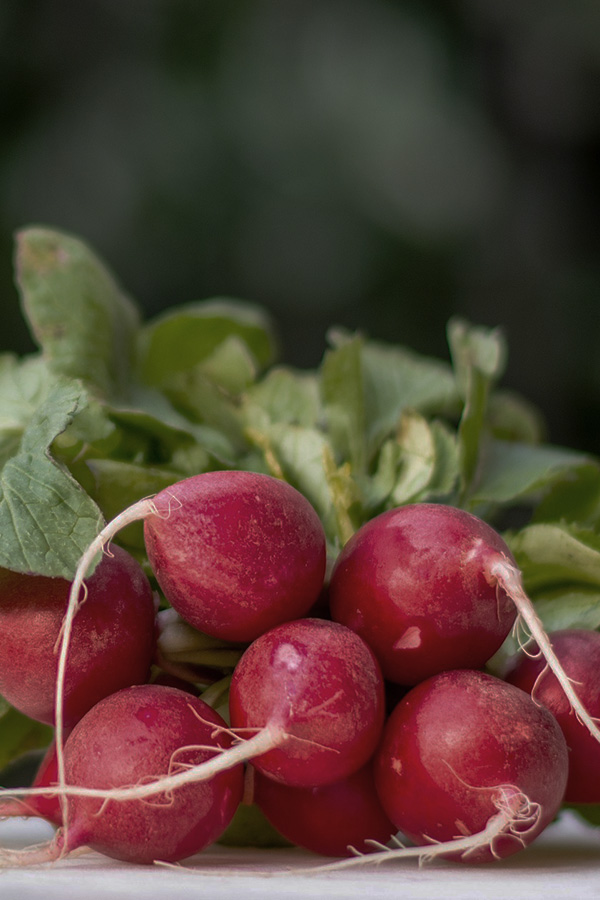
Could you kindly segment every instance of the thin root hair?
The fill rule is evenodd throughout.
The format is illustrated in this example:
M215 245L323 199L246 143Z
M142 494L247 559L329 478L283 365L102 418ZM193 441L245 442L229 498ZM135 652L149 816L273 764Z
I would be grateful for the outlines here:
M168 501L165 509L159 509L153 498L157 495L152 495L146 499L149 501L149 508L150 514L154 515L164 520L168 520L173 510L182 508L183 504L181 500L167 489L163 493L168 495Z

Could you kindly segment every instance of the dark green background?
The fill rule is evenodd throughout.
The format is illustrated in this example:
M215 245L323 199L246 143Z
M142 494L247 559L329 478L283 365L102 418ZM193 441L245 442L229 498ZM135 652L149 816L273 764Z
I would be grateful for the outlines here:
M466 0L454 2L427 0L119 0L0 0L0 278L2 325L0 349L30 350L12 282L12 234L24 224L41 223L72 231L92 242L147 313L207 296L228 294L263 303L277 319L286 361L304 366L316 364L324 351L327 326L338 323L445 358L445 323L454 312L486 325L503 325L511 348L506 382L544 408L552 440L600 452L600 279L599 234L600 4L595 0Z

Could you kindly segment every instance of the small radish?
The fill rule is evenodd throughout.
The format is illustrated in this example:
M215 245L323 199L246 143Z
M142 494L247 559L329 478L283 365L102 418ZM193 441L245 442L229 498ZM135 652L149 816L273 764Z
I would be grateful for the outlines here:
M450 841L459 835L472 841L464 858L475 861L511 855L533 840L553 820L563 800L568 767L566 742L554 719L545 708L537 707L527 694L493 676L470 670L444 672L418 685L399 703L387 722L375 765L376 784L383 807L398 829L418 844ZM496 816L498 833L480 843L478 836Z
M59 797L43 794L30 793L24 800L12 799L0 801L0 819L11 817L41 817L56 825L62 824L62 813ZM32 784L32 788L46 788L57 784L57 765L56 746L54 742L49 746L40 763Z
M349 856L352 848L360 852L370 852L369 840L385 844L397 830L385 814L375 789L372 767L370 763L357 771L338 781L323 786L298 788L282 784L263 775L258 771L254 771L254 801L277 830L292 843L318 854L329 856Z
M335 563L329 586L331 617L358 632L376 653L386 678L404 685L414 685L435 673L454 668L480 668L498 650L519 615L526 625L575 710L595 739L600 742L600 730L591 718L558 661L536 611L523 589L520 573L506 543L492 527L467 511L440 504L422 503L392 509L365 523L347 542Z
M229 824L242 797L243 785L243 767L238 766L201 783L187 784L167 792L157 791L149 800L143 797L124 800L97 798L94 792L114 794L114 789L143 787L173 772L183 771L222 752L231 742L224 720L199 698L167 686L143 685L124 689L101 701L76 725L65 744L65 775L72 792L67 801L65 823L49 844L20 851L0 851L0 865L24 865L50 861L87 846L115 859L145 864L158 860L172 862L191 856L219 838Z
M378 743L384 719L384 687L379 666L372 652L358 635L340 624L312 618L282 624L258 638L244 653L233 674L230 690L230 716L232 728L241 734L247 732L270 733L272 749L254 758L254 766L274 779L290 785L312 787L338 780L362 767L372 755Z
M561 686L540 654L534 655L536 648L528 646L526 651L522 651L512 660L504 677L509 682L530 693L535 701L547 707L557 720L565 736L569 751L569 776L564 800L573 804L600 803L600 747L574 714ZM591 715L600 719L600 632L582 629L566 629L550 633L553 648L565 671L575 686L579 696Z
M235 642L249 642L277 624L305 615L317 599L323 587L326 559L325 535L321 522L311 504L290 485L271 476L241 471L216 471L191 477L162 491L149 503L144 524L145 541L149 562L168 601L188 623L206 634Z
M383 807L397 829L418 846L393 848L320 868L339 868L414 857L423 862L439 856L465 862L487 862L514 854L530 844L555 817L560 808L567 779L568 755L565 739L556 721L546 708L535 704L527 693L493 676L473 670L452 670L431 677L409 691L389 717L374 762L376 787Z
M149 581L138 562L124 550L116 546L101 561L87 583L87 591L74 623L69 656L64 677L62 720L65 727L70 728L99 700L118 689L147 681L155 644L155 604ZM0 692L9 703L31 718L50 724L55 723L56 684L58 668L57 646L69 598L70 583L64 579L18 573L3 569L0 573Z

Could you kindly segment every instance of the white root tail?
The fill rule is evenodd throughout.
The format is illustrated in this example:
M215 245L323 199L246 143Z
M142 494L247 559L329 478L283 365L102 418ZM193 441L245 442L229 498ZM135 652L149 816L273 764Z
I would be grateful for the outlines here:
M597 720L589 714L579 697L573 685L556 655L544 626L536 611L532 602L524 590L520 571L504 557L500 557L490 566L490 573L514 603L521 618L525 623L531 636L536 643L548 666L560 684L578 720L600 744L600 728Z
M216 756L197 765L191 765L172 774L168 774L140 784L115 788L88 788L77 785L59 784L49 787L23 788L10 788L10 796L26 797L29 793L39 796L57 796L61 798L80 797L117 801L144 800L169 792L187 785L207 780L222 772L262 754L280 745L290 737L282 727L267 725L254 736L220 752Z
M393 847L386 847L377 842L371 842L379 851L367 854L348 848L356 855L347 859L303 869L295 869L284 874L298 875L328 872L363 866L415 859L422 865L438 857L451 857L466 860L483 850L489 851L492 858L500 858L502 854L495 848L500 839L512 839L524 848L531 840L538 828L542 813L541 807L513 786L500 786L493 802L498 812L491 816L483 830L474 834L454 838L448 841L438 842L433 841L425 846L406 846L396 839L392 839Z
M64 759L64 690L66 667L71 638L73 621L79 605L82 592L85 598L85 587L84 580L94 560L118 532L128 524L145 518L150 514L158 512L152 498L147 498L136 503L111 520L88 547L80 559L70 590L66 612L62 624L56 683L55 702L55 737L57 764L57 777L59 786L63 791L66 786ZM68 827L68 811L65 794L61 792L61 810L65 831Z

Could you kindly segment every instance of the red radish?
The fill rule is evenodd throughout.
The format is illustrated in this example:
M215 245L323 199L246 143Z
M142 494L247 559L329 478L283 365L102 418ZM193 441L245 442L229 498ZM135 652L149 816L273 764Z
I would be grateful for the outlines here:
M439 505L419 504L388 511L364 524L346 544L336 561L329 587L330 604L333 618L352 628L366 640L377 655L386 678L399 684L412 685L444 669L463 667L481 667L501 645L514 623L517 613L514 603L487 573L491 558L504 554L509 562L514 562L501 537L485 522L461 510Z
M530 844L555 817L561 805L567 779L568 753L564 737L554 717L523 691L491 675L473 670L452 670L431 677L409 691L389 717L374 762L376 787L383 807L397 829L418 845L406 847L394 840L395 848L319 867L326 870L410 858L423 862L438 857L466 862L487 862L514 854Z
M277 624L305 615L318 597L324 582L326 555L324 530L316 512L307 500L289 484L271 476L241 471L216 471L195 476L166 489L154 498L155 513L144 518L145 541L150 564L169 603L189 623L206 634L236 642L249 642Z
M357 631L375 651L386 679L411 686L438 672L454 668L480 668L495 653L520 615L569 699L570 704L599 743L600 730L589 715L557 659L540 620L522 586L521 575L506 543L494 529L473 514L450 506L427 503L407 505L383 513L363 525L345 545L336 562L329 587L332 618Z
M553 820L562 803L567 778L568 760L565 740L554 718L524 692L491 675L471 670L453 670L434 676L411 690L389 717L375 761L375 779L382 805L398 829L417 844L435 844L421 850L424 856L442 854L477 861L509 856L526 846ZM451 843L458 836L464 839L465 845ZM485 832L492 822L492 833Z
M75 726L64 747L66 782L72 789L68 798L66 823L48 845L23 851L0 851L0 865L29 864L52 860L86 846L111 857L135 863L151 863L155 860L174 862L191 856L219 838L229 824L242 797L243 785L243 767L238 766L200 783L190 784L155 793L150 802L143 797L106 802L102 795L117 796L116 788L122 787L133 791L174 772L183 772L227 748L231 742L224 720L203 701L175 688L152 685L143 685L125 689L102 700Z
M384 689L380 669L372 652L354 632L339 624L313 618L282 624L258 638L244 653L233 674L230 690L230 716L232 727L242 733L247 730L260 733L271 732L273 749L254 758L254 766L274 779L290 785L312 787L338 780L361 768L372 755L379 739L384 719Z
M12 799L0 801L0 819L11 817L39 817L44 818L56 825L60 825L62 821L62 814L60 802L58 797L45 794L30 793L24 800ZM56 785L58 776L57 771L57 763L56 746L54 741L48 748L41 761L32 784L32 788L45 788Z
M373 849L368 842L386 843L397 830L385 814L375 789L372 767L370 763L357 771L336 782L321 786L300 788L282 784L263 775L258 771L254 771L254 801L277 830L292 843L318 854L329 856L343 856L351 854L350 847L362 852L369 852Z
M569 775L565 796L565 801L576 804L600 803L600 747L574 714L562 688L539 652L535 655L535 647L528 647L511 662L505 676L507 681L530 693L536 702L546 706L557 720L565 736L569 751ZM583 629L566 629L551 633L550 638L555 652L589 713L596 718L600 718L600 633Z
M88 581L85 599L77 613L64 680L62 718L65 727L70 728L99 700L120 688L147 681L155 643L155 604L150 584L139 563L123 549L115 546L109 555L104 556ZM58 667L57 644L68 603L70 584L67 580L0 570L0 632L0 692L8 702L31 718L50 724L55 722L56 683Z

